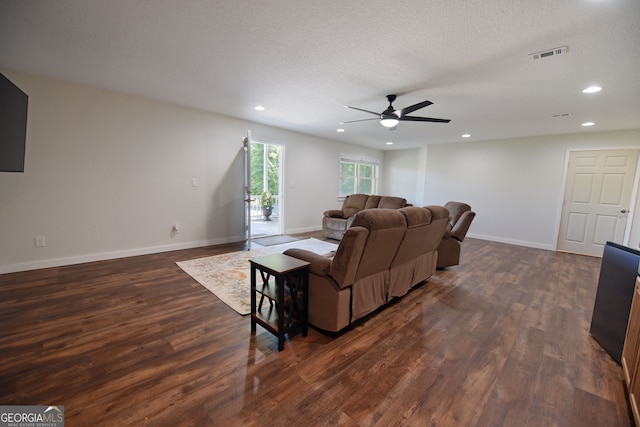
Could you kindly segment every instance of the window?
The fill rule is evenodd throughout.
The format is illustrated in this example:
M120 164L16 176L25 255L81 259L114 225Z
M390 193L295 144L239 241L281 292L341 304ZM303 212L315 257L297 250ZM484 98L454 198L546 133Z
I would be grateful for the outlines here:
M370 194L374 194L377 189L378 168L379 164L378 160L374 159L366 159L345 155L340 156L339 196L344 197L348 195L357 193Z

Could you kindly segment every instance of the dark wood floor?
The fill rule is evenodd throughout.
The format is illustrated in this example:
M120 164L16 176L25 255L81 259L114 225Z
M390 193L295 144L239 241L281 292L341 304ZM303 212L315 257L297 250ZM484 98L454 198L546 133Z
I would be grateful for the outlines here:
M174 262L240 249L240 245L226 245L12 274L0 275L0 404L65 405L66 426L206 426L211 425L336 426L630 426L621 369L588 334L600 265L600 259L469 239L464 243L462 265L438 272L429 282L339 336L328 336L312 329L308 337L294 336L278 354L276 338L259 327L256 335L251 334L249 317L241 317L178 268Z

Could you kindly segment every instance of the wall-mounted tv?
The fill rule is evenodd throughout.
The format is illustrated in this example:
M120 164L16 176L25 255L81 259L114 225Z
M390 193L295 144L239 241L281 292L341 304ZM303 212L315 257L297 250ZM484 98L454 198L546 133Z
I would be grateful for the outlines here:
M24 172L25 160L25 151L27 120L28 96L19 88L3 75L0 72L0 172Z

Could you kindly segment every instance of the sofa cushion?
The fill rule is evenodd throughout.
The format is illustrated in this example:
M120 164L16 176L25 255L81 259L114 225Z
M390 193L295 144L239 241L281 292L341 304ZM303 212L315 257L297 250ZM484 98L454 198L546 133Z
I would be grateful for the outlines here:
M334 279L337 286L341 289L352 286L355 281L355 276L359 266L364 246L369 233L368 229L361 227L350 227L344 234L329 268L329 275Z
M425 245L432 218L431 210L425 208L412 206L403 208L398 210L405 218L407 225L407 229L401 245L398 250L392 265L400 265L415 258L419 254L426 253Z
M448 227L449 216L449 211L442 206L431 205L424 207L431 212L431 224L436 227L431 227L425 241L426 248L423 250L429 251L437 249L437 247ZM443 225L441 229L436 225L442 223Z
M344 200L342 210L343 214L343 218L349 218L365 208L366 203L369 196L365 194L354 194L350 195Z
M398 197L388 196L382 196L378 204L377 208L394 209L398 209L406 206L406 199Z
M410 229L421 226L427 225L431 223L432 214L430 210L413 206L411 207L406 207L399 209L399 212L403 214L405 218L407 224L407 228Z
M371 209L379 207L379 203L382 196L374 195L370 195L368 198L364 209Z
M458 221L461 215L465 212L471 210L471 206L465 203L459 202L453 202L451 201L446 203L444 207L447 208L450 214L449 224L449 228L452 228L454 224Z
M354 218L350 228L362 227L368 230L369 232L355 280L357 281L362 278L378 272L388 269L406 230L406 223L403 215L396 210L390 209L372 209L359 212Z

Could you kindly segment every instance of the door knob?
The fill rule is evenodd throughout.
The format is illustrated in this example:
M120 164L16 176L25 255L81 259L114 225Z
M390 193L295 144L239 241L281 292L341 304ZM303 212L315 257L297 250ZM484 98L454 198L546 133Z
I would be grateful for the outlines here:
M624 209L623 208L620 212L623 214L629 213L628 212L628 210Z

